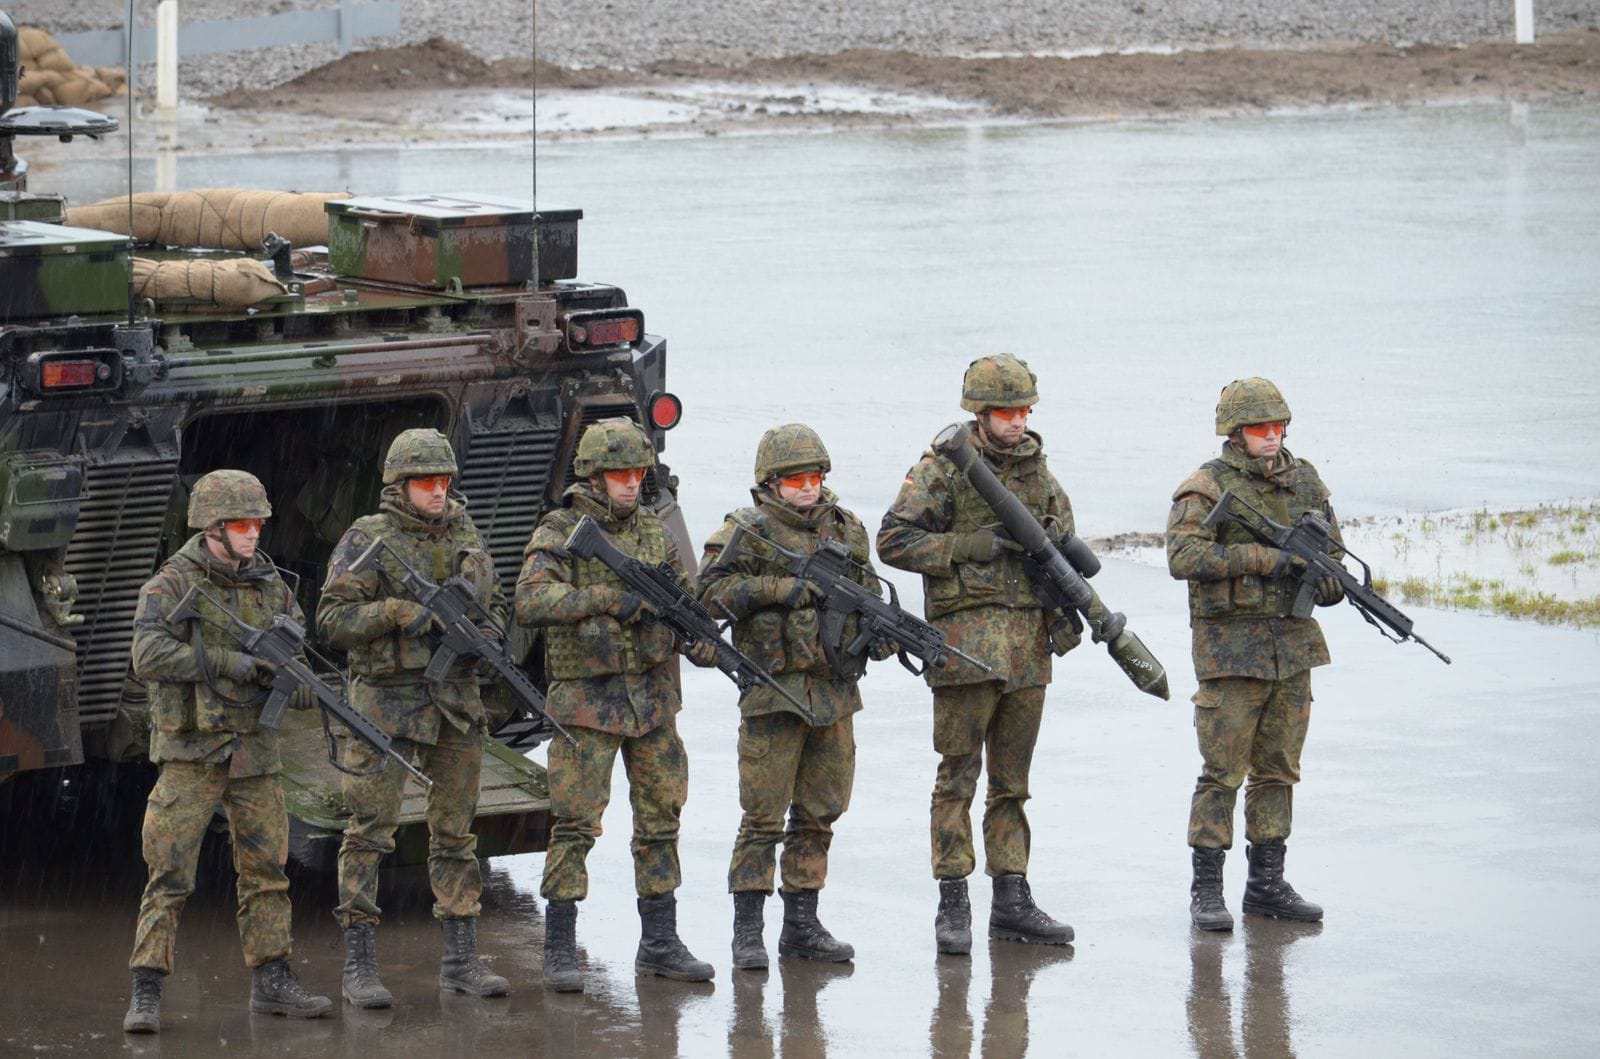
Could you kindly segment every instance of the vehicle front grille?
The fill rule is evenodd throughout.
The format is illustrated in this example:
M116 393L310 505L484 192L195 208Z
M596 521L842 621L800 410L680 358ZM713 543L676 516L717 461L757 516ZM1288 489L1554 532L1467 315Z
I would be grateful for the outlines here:
M555 416L501 418L494 431L472 435L459 477L459 488L468 499L468 510L494 560L507 600L511 598L521 565L523 550L546 506L545 494L560 441L560 422Z
M129 662L134 616L141 587L157 566L162 531L177 471L176 458L104 463L87 468L76 530L66 550L65 567L77 581L79 595L76 610L86 620L71 631L77 642L78 701L80 724L89 725L110 720L115 715Z

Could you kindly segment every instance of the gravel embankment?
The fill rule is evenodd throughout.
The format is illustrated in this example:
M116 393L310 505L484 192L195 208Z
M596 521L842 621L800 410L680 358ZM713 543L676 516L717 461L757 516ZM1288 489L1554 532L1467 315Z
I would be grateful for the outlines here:
M1513 0L1118 0L945 0L933 4L902 0L545 0L539 5L538 50L540 58L568 67L600 66L638 68L670 59L724 64L857 48L877 48L926 55L1232 45L1286 47L1344 41L1453 44L1511 37ZM530 4L524 0L403 0L403 34L361 42L370 49L447 36L488 60L527 55L531 34ZM273 86L337 57L334 43L187 59L182 74L185 92L204 97L236 88ZM18 22L61 31L121 26L125 4L119 0L0 0ZM326 6L328 0L183 0L184 19L226 18ZM1600 5L1593 0L1537 0L1539 32L1600 26ZM140 21L154 20L154 2L138 0Z

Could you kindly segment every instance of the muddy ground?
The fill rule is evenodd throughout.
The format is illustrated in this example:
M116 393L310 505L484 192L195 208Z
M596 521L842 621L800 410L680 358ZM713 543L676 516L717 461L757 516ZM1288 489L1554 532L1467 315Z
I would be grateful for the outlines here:
M560 92L578 97L606 94L700 106L702 112L678 125L701 132L982 119L1037 121L1166 117L1249 113L1291 108L1360 107L1498 100L1538 101L1600 97L1600 31L1576 30L1544 37L1536 46L1481 42L1466 46L1323 45L1294 50L1223 48L1188 52L970 58L863 49L728 65L668 60L639 70L565 68L540 61L531 80L542 93ZM445 119L452 97L469 108L494 108L474 92L527 93L531 66L525 58L487 62L460 46L437 37L424 44L353 54L272 89L231 91L209 102L233 111L292 112L336 121L428 125ZM880 96L873 105L815 102L818 95L838 86ZM526 135L522 129L485 129L485 136ZM596 131L624 131L624 120ZM548 135L574 131L544 128ZM763 86L779 90L764 97Z

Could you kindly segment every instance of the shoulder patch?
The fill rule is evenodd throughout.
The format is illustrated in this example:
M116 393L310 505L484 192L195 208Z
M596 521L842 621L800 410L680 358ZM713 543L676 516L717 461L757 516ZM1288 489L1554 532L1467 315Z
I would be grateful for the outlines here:
M1196 471L1183 481L1171 497L1175 501L1189 494L1199 495L1213 502L1221 499L1221 490L1218 482L1210 472L1203 468Z

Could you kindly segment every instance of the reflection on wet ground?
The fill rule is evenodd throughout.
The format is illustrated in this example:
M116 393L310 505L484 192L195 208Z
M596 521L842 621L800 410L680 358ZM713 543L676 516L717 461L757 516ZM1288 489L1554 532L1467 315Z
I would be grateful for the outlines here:
M1319 935L1323 925L1245 917L1236 935L1193 932L1190 940L1191 974L1186 1009L1192 1052L1199 1059L1292 1059L1297 1053L1291 1028L1290 997L1285 986L1284 961L1287 950L1299 941ZM1223 973L1223 963L1241 944L1244 950L1244 989L1237 1016L1230 986Z

